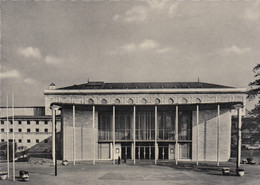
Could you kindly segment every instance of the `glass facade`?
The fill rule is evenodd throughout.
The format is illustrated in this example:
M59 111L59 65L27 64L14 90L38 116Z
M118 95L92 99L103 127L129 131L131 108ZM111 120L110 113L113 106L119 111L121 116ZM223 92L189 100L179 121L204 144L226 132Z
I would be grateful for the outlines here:
M136 140L154 140L155 136L155 123L154 112L137 112L136 117Z
M136 159L155 159L155 111L152 109L138 109L136 112L135 139L136 143L135 154ZM175 110L171 111L167 110L158 110L157 115L157 132L158 154L158 159L170 159L169 155L174 155L175 149L172 147L175 146L175 139L176 131L175 127L176 121L176 114ZM115 140L117 143L121 143L121 154L122 158L131 158L132 147L131 144L134 140L133 135L133 108L132 111L119 111L115 113ZM192 111L186 110L180 110L178 113L178 131L179 153L179 159L191 159L192 121ZM100 111L98 121L98 133L99 142L108 143L112 143L113 137L113 114L111 111L109 112Z

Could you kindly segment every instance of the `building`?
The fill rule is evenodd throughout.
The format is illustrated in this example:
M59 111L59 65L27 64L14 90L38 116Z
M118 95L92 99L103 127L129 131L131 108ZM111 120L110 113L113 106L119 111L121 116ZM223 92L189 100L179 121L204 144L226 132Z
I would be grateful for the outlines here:
M231 119L232 111L239 105L245 105L245 95L246 89L199 82L137 83L119 83L87 82L89 83L60 88L56 88L54 84L51 84L50 89L44 91L45 99L45 107L46 115L51 115L53 111L60 107L60 111L62 123L61 127L62 141L61 150L63 159L74 161L83 160L106 160L117 159L118 157L135 160L140 159L154 160L156 161L162 159L167 160L216 161L225 161L229 160L231 152ZM50 110L51 106L56 107L56 109Z
M0 107L0 123L1 121L0 127L1 131L0 132L0 139L1 143L6 143L9 137L9 141L12 142L13 136L14 131L14 139L17 146L17 152L26 150L30 150L31 153L51 153L52 150L51 145L52 138L51 140L52 132L52 116L48 115L45 115L45 107L14 107L14 115L11 107L7 108L8 107ZM60 125L60 120L57 116L58 122L57 120L57 125ZM60 127L58 127L58 131L60 131Z

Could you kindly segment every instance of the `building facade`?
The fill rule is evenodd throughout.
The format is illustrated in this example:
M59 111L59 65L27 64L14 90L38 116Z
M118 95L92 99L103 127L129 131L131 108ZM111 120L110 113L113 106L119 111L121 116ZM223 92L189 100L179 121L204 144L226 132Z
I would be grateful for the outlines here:
M245 104L245 89L198 82L146 83L119 83L89 82L88 83L61 88L56 88L54 84L51 84L50 89L44 91L45 99L45 105L46 115L56 114L49 108L52 106L60 107L60 114L62 122L61 126L62 136L61 149L63 159L72 161L85 160L108 160L120 158L122 159L143 160L167 160L216 161L225 161L229 160L231 151L231 118L232 112L238 104L242 106Z
M8 139L11 143L14 135L14 139L17 146L17 152L26 150L30 150L30 152L37 153L45 152L46 153L51 153L52 149L51 141L52 131L52 115L45 116L45 107L14 107L14 112L11 107L7 108L2 106L0 109L0 139L1 143L6 143ZM61 119L57 118L58 131L60 131L60 120Z

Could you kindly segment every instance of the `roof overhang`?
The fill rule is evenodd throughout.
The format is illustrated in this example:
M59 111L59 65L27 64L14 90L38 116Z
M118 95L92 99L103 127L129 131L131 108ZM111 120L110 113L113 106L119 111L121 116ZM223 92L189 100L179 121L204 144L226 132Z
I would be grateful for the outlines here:
M195 88L189 88L187 89L97 89L99 90L95 89L88 90L84 89L80 90L63 90L59 89L53 90L46 90L44 91L44 95L60 95L64 94L68 95L87 94L164 94L168 93L173 94L193 94L200 93L205 94L210 93L208 94L217 93L246 93L246 89L244 88L205 88L201 89Z

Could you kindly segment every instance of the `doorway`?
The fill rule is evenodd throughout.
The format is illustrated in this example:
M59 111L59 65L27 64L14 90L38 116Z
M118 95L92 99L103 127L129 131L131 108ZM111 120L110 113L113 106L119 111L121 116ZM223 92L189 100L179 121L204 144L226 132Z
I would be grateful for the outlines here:
M131 154L132 152L131 147L131 143L121 143L121 159L131 159Z

